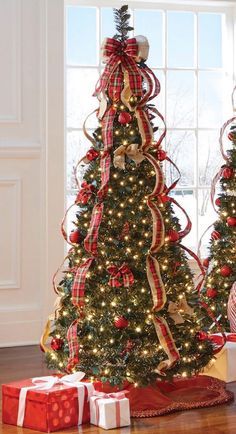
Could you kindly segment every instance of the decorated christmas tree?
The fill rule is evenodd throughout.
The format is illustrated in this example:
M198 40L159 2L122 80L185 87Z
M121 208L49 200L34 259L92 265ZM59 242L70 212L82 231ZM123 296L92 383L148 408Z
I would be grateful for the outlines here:
M223 126L220 133L220 145L222 156L225 162L213 180L212 185L212 202L215 209L218 214L218 218L215 222L212 228L208 257L204 259L203 264L206 269L206 277L201 292L201 301L207 304L217 321L213 321L209 316L205 317L206 326L211 328L212 331L219 331L222 326L222 331L229 331L230 327L227 315L227 305L231 287L236 279L236 196L236 123L236 116L226 122ZM223 141L225 133L231 143L230 150L229 148L225 154ZM215 199L216 184L219 180L220 186L220 191Z
M50 350L45 345L48 330L43 334L42 345L47 352L47 363L49 367L64 372L84 371L88 378L96 378L120 387L127 381L141 386L154 383L158 378L169 378L176 375L184 377L193 375L202 370L212 357L213 352L211 342L207 340L202 343L199 333L202 329L201 316L197 292L194 288L193 277L182 242L191 229L191 224L184 210L181 208L187 220L186 228L181 229L180 223L174 213L174 207L179 206L170 194L178 181L167 187L164 179L163 164L173 164L162 147L162 142L166 134L165 123L161 133L158 124L165 120L151 102L160 92L159 81L146 64L148 53L148 41L143 36L127 39L130 30L128 8L124 6L119 10L115 10L117 35L104 41L102 48L102 56L106 66L93 94L99 99L98 126L91 137L85 129L86 136L93 145L79 164L83 167L84 176L75 201L77 209L74 231L68 236L63 225L63 235L71 245L67 258L68 266L64 271L64 277L56 288L59 299L52 323Z

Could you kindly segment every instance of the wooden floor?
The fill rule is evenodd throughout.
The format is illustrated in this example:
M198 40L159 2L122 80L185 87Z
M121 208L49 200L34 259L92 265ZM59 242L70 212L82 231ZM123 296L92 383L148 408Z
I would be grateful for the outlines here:
M109 434L136 434L138 433L147 434L236 434L236 403L234 402L229 404L211 408L175 413L170 415L153 418L143 419L132 419L132 425L131 427L114 430L109 430ZM45 368L43 357L38 347L34 346L0 349L0 384L24 378L43 375L47 375L49 371ZM88 426L84 425L83 427L75 428L63 431L64 434L77 433L92 434L105 433L105 431L92 425ZM0 425L0 432L4 434L29 434L38 432L8 425ZM236 383L231 383L227 388L236 393Z

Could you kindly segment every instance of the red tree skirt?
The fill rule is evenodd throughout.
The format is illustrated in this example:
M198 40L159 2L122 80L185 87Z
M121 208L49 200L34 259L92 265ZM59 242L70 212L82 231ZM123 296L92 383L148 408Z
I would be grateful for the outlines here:
M150 417L162 415L177 411L214 406L229 402L235 398L232 392L226 390L226 385L223 381L207 376L197 376L186 379L176 379L172 382L158 381L156 385L140 388L129 384L125 386L125 389L129 391L130 404L132 417ZM100 390L109 393L115 389L104 384Z

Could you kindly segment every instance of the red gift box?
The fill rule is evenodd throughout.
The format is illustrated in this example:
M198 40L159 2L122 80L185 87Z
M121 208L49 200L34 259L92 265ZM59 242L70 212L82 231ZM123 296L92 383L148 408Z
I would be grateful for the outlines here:
M3 423L14 425L24 426L23 427L45 432L51 432L71 427L83 423L88 423L90 419L89 404L89 397L88 386L92 392L93 386L89 383L77 383L77 387L73 384L56 384L49 388L44 388L44 383L37 384L37 389L30 379L20 381L16 381L2 386L2 417ZM26 399L23 411L22 424L19 421L20 406L19 401L20 393L22 399L22 392L24 387L33 387L26 392ZM56 378L54 377L44 377L47 378Z

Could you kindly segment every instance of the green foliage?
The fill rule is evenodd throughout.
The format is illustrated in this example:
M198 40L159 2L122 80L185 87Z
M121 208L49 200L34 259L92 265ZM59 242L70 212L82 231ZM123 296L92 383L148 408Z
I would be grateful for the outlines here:
M128 12L128 7L127 5L123 5L120 9L113 9L114 13L114 19L116 27L117 32L118 33L114 35L114 38L119 40L122 41L126 40L128 37L128 33L134 29L129 25L130 15Z
M207 272L207 276L204 287L201 292L201 299L206 302L216 318L225 331L230 331L229 322L227 316L227 305L230 289L236 278L236 263L235 259L236 251L236 227L227 225L227 217L236 217L236 135L234 132L234 138L231 149L227 150L228 160L226 167L233 169L233 176L227 179L222 176L220 182L221 190L219 196L220 202L220 206L218 206L219 216L212 229L220 233L220 240L215 240L211 239L208 256L210 263ZM207 329L211 326L212 333L218 331L217 327L207 315L204 319L204 323ZM220 270L225 265L231 266L232 274L225 277L221 275ZM212 298L206 294L209 288L214 288L217 292L216 296ZM235 126L233 126L231 131L235 131Z
M85 306L84 315L79 324L78 337L80 345L80 363L76 368L85 371L88 377L96 377L105 382L122 387L123 381L137 382L140 386L152 383L160 376L157 371L158 364L166 359L166 355L158 340L152 319L153 302L146 274L146 256L151 244L152 234L152 218L146 203L146 197L152 191L155 184L155 173L149 162L145 159L138 167L127 157L125 170L120 170L111 165L109 188L98 238L98 256L90 270L90 276L86 282ZM187 259L178 243L166 242L157 255L167 295L168 301L178 302L180 296L185 295L189 305L194 307L194 315L182 314L184 323L177 326L168 314L168 302L159 314L168 322L181 355L181 360L167 372L167 378L177 375L192 375L200 371L212 357L212 348L209 341L199 342L195 335L201 328L201 317L203 313L198 305L197 297ZM61 305L52 335L62 337L65 343L63 348L56 352L56 360L48 355L48 366L63 371L68 363L68 347L66 336L68 327L77 316L77 309L72 305L70 295L74 274L66 272L60 286L62 294ZM108 262L120 266L126 261L135 276L135 282L130 288L121 287L113 288L108 285L109 275L107 271ZM117 118L122 108L118 106L114 127L114 151L124 140L134 143L142 143L135 115L130 125L120 125ZM87 231L96 198L95 194L86 205L79 205L76 224L81 232ZM161 208L167 232L171 229L180 230L180 224L174 213L171 203L167 202ZM84 178L88 183L92 183L98 190L100 183L100 174L99 159L90 164ZM70 252L69 268L73 268L87 255L82 244ZM128 328L120 330L114 326L115 317L124 316L129 322ZM100 126L94 133L97 149L102 149ZM129 226L127 235L122 237L122 232L127 222ZM128 342L132 342L132 348L129 348Z

